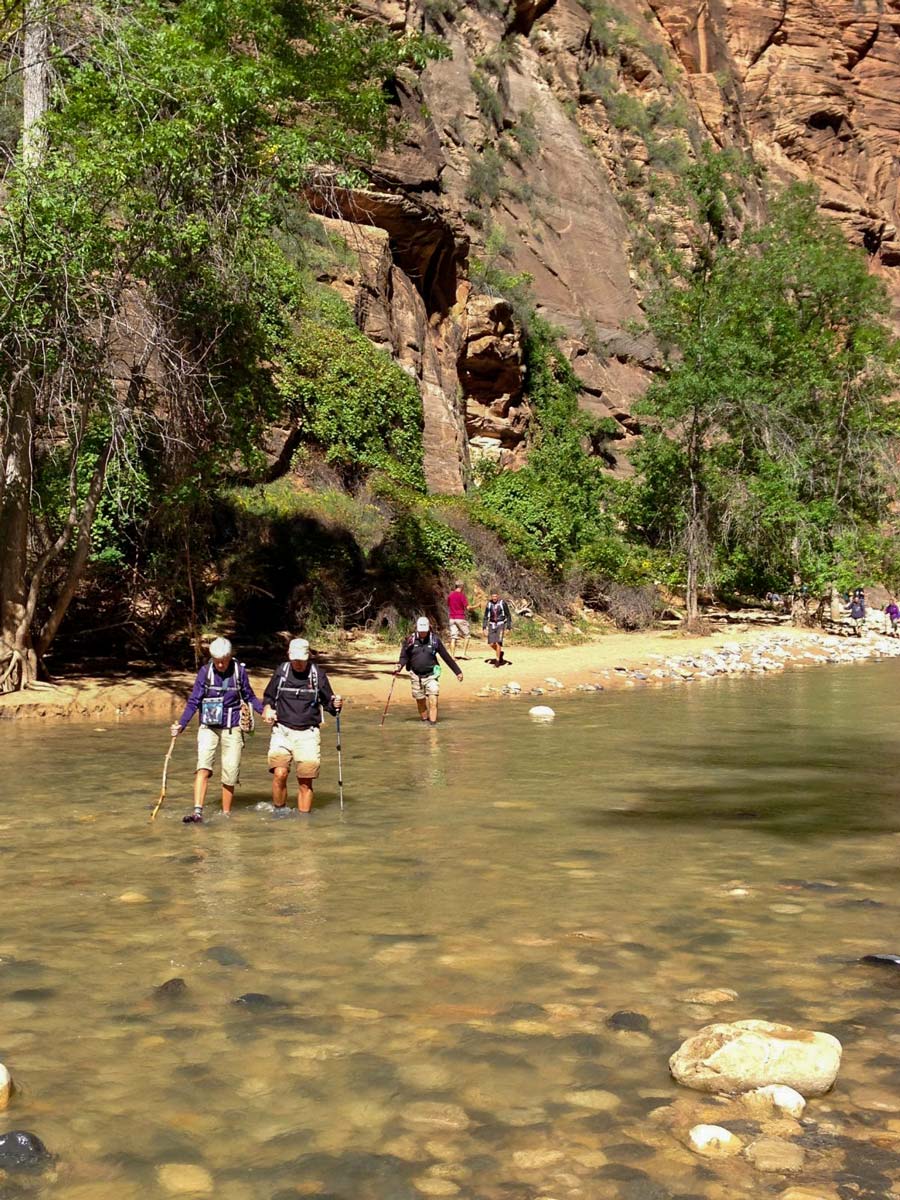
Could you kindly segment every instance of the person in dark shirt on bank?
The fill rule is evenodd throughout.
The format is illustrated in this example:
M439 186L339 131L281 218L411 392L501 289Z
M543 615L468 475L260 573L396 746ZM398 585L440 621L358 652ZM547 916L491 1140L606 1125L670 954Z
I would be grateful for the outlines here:
M495 590L491 595L486 605L483 618L483 630L486 635L487 642L494 651L495 657L491 664L497 668L505 664L503 648L504 634L512 628L512 614L508 602L500 597L499 593Z
M459 682L463 681L463 673L440 639L432 630L428 617L419 617L416 623L416 631L402 644L396 676L408 669L410 675L412 696L416 703L421 721L435 725L438 720L438 702L440 671L439 656L456 675Z
M278 667L264 692L265 709L262 716L272 727L268 756L269 769L273 776L272 787L273 806L277 815L287 811L287 780L293 761L298 782L298 812L309 813L313 800L313 780L318 776L320 767L320 729L323 709L336 716L342 706L342 698L334 693L324 670L310 661L309 641L296 637L290 642L287 661Z

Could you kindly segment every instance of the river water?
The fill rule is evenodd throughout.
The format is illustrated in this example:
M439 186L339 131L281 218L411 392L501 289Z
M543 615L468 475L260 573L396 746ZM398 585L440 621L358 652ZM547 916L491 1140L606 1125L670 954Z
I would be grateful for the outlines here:
M254 807L268 798L264 733L249 741L235 816L184 827L193 763L187 736L175 749L167 803L154 826L148 823L168 736L164 727L3 727L0 749L3 920L0 926L0 1054L20 1088L0 1126L34 1131L57 1157L51 1173L10 1176L0 1194L91 1200L205 1194L226 1200L413 1200L427 1194L476 1200L733 1198L776 1196L791 1184L831 1198L900 1196L900 971L859 965L862 953L900 951L896 893L900 852L900 663L787 671L783 675L554 699L555 724L532 723L526 698L451 710L436 731L423 727L399 704L380 732L377 712L347 710L344 723L345 812L336 803L332 724L325 730L323 772L312 817L277 820ZM794 1176L759 1171L741 1158L716 1163L696 1157L668 1118L682 1109L694 1120L716 1120L715 1102L673 1084L666 1060L682 1039L710 1021L759 1017L834 1032L845 1046L836 1090L811 1104L794 1135L806 1162ZM739 999L712 1009L682 999L696 988L733 988ZM747 1142L758 1132L748 1120L731 1126Z

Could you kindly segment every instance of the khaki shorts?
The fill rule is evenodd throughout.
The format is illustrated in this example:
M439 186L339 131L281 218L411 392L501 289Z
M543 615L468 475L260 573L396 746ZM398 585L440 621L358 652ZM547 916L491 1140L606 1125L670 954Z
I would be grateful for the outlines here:
M468 620L450 618L449 623L450 635L451 639L459 639L463 638L468 639L470 636L470 626Z
M428 696L432 696L437 697L439 693L439 680L435 675L425 676L419 676L415 674L411 674L411 692L413 700L424 700Z
M244 742L244 735L238 727L227 729L200 725L197 740L198 753L196 770L213 771L217 751L221 748L221 781L223 786L234 787L239 783L240 764Z
M267 758L270 772L277 767L290 767L292 760L295 764L296 774L299 779L309 779L318 777L320 768L320 731L319 727L302 730L294 729L276 723L272 729Z

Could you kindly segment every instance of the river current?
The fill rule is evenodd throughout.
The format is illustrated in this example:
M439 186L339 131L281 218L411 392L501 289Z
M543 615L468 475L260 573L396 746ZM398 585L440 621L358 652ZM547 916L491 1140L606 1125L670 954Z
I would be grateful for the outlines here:
M896 896L900 865L900 662L790 670L782 675L553 699L553 724L530 721L527 698L448 709L438 729L421 728L410 705L396 704L381 732L376 711L346 709L343 727L346 810L337 805L333 723L324 730L322 775L311 817L276 820L269 814L264 732L249 740L234 817L184 827L193 768L192 738L176 745L164 810L149 824L168 738L164 725L1 727L0 1055L19 1088L0 1126L35 1132L56 1157L51 1171L0 1178L0 1195L80 1200L211 1194L222 1200L411 1200L430 1195L476 1200L722 1200L776 1196L790 1186L833 1198L900 1196L900 971L859 964L862 954L900 951ZM845 1050L835 1091L810 1103L799 1133L806 1161L791 1175L694 1155L660 1111L693 1104L697 1121L715 1118L714 1102L673 1084L666 1062L681 1041L709 1021L759 1017L835 1033ZM739 999L711 1008L684 1000L692 990L733 988ZM208 811L219 809L215 778Z

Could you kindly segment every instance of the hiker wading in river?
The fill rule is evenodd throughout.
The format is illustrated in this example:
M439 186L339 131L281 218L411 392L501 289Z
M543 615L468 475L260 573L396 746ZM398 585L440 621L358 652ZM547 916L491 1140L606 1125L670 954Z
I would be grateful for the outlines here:
M500 598L499 592L493 591L486 605L483 620L483 629L486 633L486 638L488 643L494 651L495 655L492 665L499 668L504 662L503 645L504 633L512 627L512 616L510 608L506 600Z
M334 693L324 670L310 661L309 641L296 637L290 642L287 661L278 667L264 692L265 707L263 718L273 726L268 751L269 770L273 774L272 789L273 806L277 814L287 812L287 780L293 760L298 782L298 812L309 813L313 800L313 780L318 776L320 767L320 729L323 709L335 716L342 709L343 699Z
M419 617L416 623L416 632L406 639L401 648L399 662L395 674L399 676L405 669L410 672L412 696L416 703L421 721L437 725L440 670L438 655L455 674L460 683L463 679L462 672L437 635L433 633L427 617Z
M216 638L209 646L211 662L199 670L190 696L181 717L170 728L171 737L178 737L190 722L195 712L199 710L198 753L194 787L194 810L183 818L185 823L200 823L203 818L203 809L217 751L221 751L222 811L226 816L230 814L235 787L239 781L240 767L245 732L252 728L251 711L262 714L263 706L254 693L244 664L233 660L231 642L224 638Z

